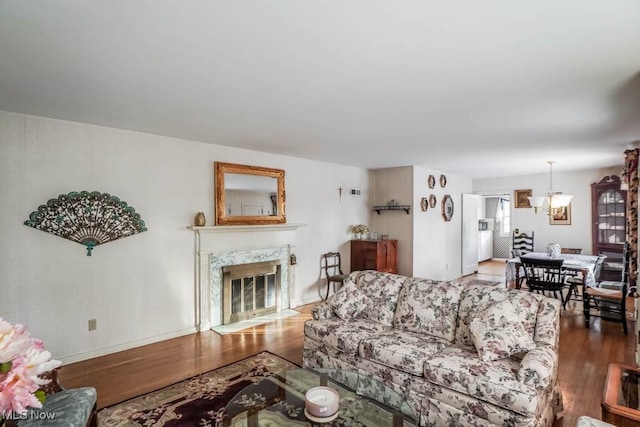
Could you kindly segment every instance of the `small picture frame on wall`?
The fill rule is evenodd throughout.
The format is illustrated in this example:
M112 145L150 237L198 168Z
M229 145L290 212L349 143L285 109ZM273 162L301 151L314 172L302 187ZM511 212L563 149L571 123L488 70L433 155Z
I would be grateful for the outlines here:
M515 204L515 208L530 208L532 207L528 198L532 196L532 189L522 189L520 190L515 190L514 194Z
M566 207L562 207L558 209L558 210L555 214L549 215L549 221L550 225L571 225L571 202Z
M447 183L447 179L445 175L440 175L439 181L442 188L445 188Z
M420 204L422 212L423 211L427 211L429 207L429 202L428 198L422 198Z
M435 195L433 194L432 193L429 197L429 205L431 208L435 208L436 206L437 200Z
M428 186L431 189L435 188L436 181L434 175L429 175L427 180Z

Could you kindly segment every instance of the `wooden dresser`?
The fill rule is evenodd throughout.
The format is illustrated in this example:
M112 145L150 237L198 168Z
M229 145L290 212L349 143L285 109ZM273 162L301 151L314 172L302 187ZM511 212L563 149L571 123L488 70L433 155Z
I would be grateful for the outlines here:
M398 240L351 240L351 271L366 270L375 270L397 274L397 250Z

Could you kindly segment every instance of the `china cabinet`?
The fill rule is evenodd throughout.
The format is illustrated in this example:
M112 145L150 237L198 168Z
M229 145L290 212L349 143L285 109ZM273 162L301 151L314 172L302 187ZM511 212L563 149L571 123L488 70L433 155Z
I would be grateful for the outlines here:
M351 271L368 270L374 270L397 274L397 250L398 240L351 240Z
M603 254L607 255L607 259L603 267L602 280L620 280L622 265L622 255L623 247L626 237L626 191L621 189L621 182L618 176L613 175L605 177L598 182L591 185L592 193L592 217L593 221L592 238L592 253L596 255Z

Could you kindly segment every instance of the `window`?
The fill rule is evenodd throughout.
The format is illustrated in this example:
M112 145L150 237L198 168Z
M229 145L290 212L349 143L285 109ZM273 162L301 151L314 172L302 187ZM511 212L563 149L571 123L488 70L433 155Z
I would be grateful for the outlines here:
M498 222L499 230L501 236L509 236L511 231L511 226L510 215L511 211L510 206L510 200L500 197L498 205L496 215L496 222Z

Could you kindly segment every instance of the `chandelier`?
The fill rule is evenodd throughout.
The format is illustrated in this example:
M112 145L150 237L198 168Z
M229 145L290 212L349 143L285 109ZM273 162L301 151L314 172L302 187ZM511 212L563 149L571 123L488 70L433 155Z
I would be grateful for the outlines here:
M528 197L530 203L534 208L535 213L543 212L552 217L569 205L574 195L563 194L562 192L557 192L553 191L552 167L555 161L548 161L549 167L550 182L549 189L545 196L536 196Z

